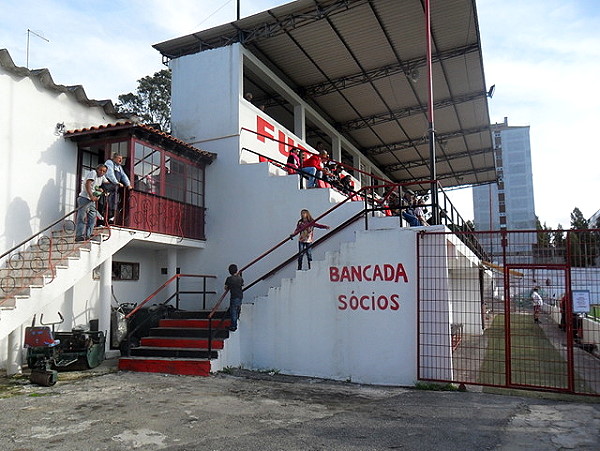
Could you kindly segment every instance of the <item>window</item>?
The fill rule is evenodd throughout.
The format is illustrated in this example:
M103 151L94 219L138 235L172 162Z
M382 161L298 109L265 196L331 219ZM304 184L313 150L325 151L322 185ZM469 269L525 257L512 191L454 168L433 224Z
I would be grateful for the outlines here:
M110 154L107 158L111 158L114 153L117 153L125 158L127 157L128 153L128 141L122 141L118 142L114 142L110 144ZM125 166L126 167L124 163L123 166Z
M112 266L112 280L118 280L123 281L128 280L132 281L139 280L139 274L140 264L138 263L121 262L113 261Z
M134 186L136 190L161 196L168 199L200 207L204 206L204 169L203 165L194 164L182 157L174 155L167 151L151 147L141 142L136 142L134 149Z
M165 159L165 165L166 169L165 174L165 189L164 196L169 199L184 202L186 201L185 196L186 170L185 163L173 158L167 156Z
M189 195L187 202L195 206L204 206L204 196L203 191L204 183L203 178L204 170L205 169L189 165L188 168L187 187L187 191Z
M155 194L160 194L161 161L162 156L160 150L146 146L139 142L135 142L134 169L134 188L140 191Z

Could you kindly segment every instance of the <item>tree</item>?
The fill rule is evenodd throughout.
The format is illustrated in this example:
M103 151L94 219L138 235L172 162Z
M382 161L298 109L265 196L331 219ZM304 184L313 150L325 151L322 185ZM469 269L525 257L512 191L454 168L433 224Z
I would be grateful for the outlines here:
M170 132L171 103L171 73L169 69L164 69L151 76L146 76L138 80L138 85L135 92L119 95L116 107L119 112L129 114L133 114L139 116L145 124L158 124L163 131Z
M553 247L557 249L563 249L564 251L565 242L565 238L562 224L558 224L557 228L558 229L553 232L552 233L552 237L551 239Z
M571 265L577 267L584 267L593 266L596 258L597 250L597 237L589 231L588 222L579 208L575 207L571 214L571 228L574 232L570 232L570 243Z
M576 230L588 230L588 222L583 215L583 214L579 208L575 207L570 216L571 220L571 229Z
M542 225L538 217L536 215L536 220L537 240L537 244L542 248L549 248L551 245L551 236L549 232L550 228L547 226L546 222Z

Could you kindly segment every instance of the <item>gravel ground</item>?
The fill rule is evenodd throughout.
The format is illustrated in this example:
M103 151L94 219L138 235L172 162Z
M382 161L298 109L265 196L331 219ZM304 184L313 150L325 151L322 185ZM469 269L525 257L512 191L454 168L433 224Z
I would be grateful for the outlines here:
M493 450L552 450L557 449L600 450L600 404L585 402L581 397L568 402L519 396L496 395L478 392L449 392L370 386L239 370L206 378L114 371L114 361L109 361L91 372L61 373L59 383L53 387L37 387L20 378L0 379L0 450L180 450Z

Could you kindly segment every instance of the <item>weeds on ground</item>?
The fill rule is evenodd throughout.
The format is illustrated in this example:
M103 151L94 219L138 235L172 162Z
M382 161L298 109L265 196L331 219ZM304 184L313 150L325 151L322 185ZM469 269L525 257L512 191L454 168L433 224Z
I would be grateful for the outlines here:
M419 390L432 391L460 391L458 386L450 383L443 384L439 383L425 382L420 381L415 383L415 388Z

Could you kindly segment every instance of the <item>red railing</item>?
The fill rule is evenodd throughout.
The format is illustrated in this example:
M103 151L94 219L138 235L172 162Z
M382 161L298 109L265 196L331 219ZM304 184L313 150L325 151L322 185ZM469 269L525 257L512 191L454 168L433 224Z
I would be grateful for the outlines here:
M204 224L205 208L170 199L141 191L123 188L119 190L119 203L112 225L150 233L159 233L184 238L204 240L205 236Z
M78 254L81 244L75 242L76 216L82 206L71 211L33 235L17 244L0 256L0 305L5 304L12 296L28 295L31 286L42 286L53 281L56 276L56 267L66 264L69 257ZM102 235L99 229L95 229L91 240L95 241ZM107 240L110 236L110 229L105 236Z
M175 290L166 300L159 303L165 305L175 299L176 304L175 306L178 310L181 295L198 294L202 294L203 298L202 301L203 309L206 309L206 294L216 294L216 292L206 290L206 279L216 279L216 276L212 275L196 274L175 274L149 295L125 316L126 319L129 319L149 302L156 299L159 293L160 293L174 282L176 283ZM203 278L203 289L195 291L189 290L181 290L180 280L184 278Z

